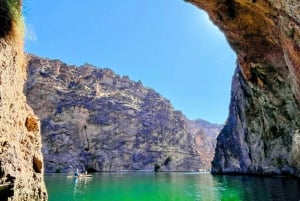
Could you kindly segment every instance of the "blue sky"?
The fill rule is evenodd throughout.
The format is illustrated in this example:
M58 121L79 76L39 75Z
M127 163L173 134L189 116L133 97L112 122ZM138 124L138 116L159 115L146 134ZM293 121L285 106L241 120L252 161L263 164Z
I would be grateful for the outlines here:
M73 0L24 0L25 21L27 28L25 42L25 51L44 57L52 59L59 59L66 63L78 65L89 63L99 67L105 67L110 68L120 75L127 75L134 81L142 80L143 85L154 89L171 101L175 109L181 110L189 119L201 118L218 123L224 123L227 117L230 97L230 86L235 64L236 56L227 43L223 34L209 20L206 14L194 6L181 0L137 0L115 1L93 0L85 1Z

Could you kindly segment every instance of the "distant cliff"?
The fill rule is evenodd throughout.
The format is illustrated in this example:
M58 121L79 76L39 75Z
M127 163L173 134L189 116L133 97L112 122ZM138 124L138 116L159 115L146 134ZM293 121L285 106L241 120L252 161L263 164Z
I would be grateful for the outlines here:
M153 90L143 86L141 82L133 82L127 76L121 77L117 75L110 69L100 69L88 64L79 67L67 65L58 60L50 60L33 56L30 56L28 66L28 78L25 91L27 95L28 102L41 120L43 150L46 172L66 172L76 167L96 171L131 171L135 170L180 171L195 171L199 169L209 169L213 157L216 138L215 134L208 136L195 123L193 130L185 116L180 112L174 110L169 101ZM201 148L205 148L205 152L201 152Z
M224 125L214 124L201 119L198 119L193 121L189 120L186 120L188 132L191 133L194 138L195 143L195 147L201 159L203 165L202 169L211 169L211 165L212 159L214 156L216 145L216 139L220 132L223 126Z

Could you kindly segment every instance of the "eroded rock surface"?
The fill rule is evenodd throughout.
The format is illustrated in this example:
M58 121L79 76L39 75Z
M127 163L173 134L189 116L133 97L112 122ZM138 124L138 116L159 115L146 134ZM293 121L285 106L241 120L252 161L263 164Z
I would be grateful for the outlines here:
M238 57L236 71L233 78L229 118L218 139L215 157L213 163L213 173L242 173L265 174L279 174L300 175L299 135L300 123L300 112L299 108L300 92L299 88L300 72L300 6L298 1L268 0L259 0L255 1L245 0L188 0L192 3L205 10L209 15L211 19L225 34L229 43L236 52Z
M190 121L192 120L186 120L188 131L193 135L196 149L201 159L202 163L203 164L202 169L206 170L210 170L211 168L211 163L214 156L216 144L216 139L224 125L214 124L201 119Z
M11 15L8 14L8 1L0 1L0 79L0 201L31 201L35 200L42 201L47 199L47 196L42 173L43 173L43 167L42 163L43 159L41 151L41 142L39 122L32 110L26 103L26 98L23 93L23 87L26 77L26 66L23 53L23 41L20 27L17 27L16 21L9 21Z
M99 171L157 170L162 171L195 171L199 169L209 169L214 150L215 138L205 138L204 132L198 133L193 131L188 128L186 117L180 112L173 109L170 102L151 89L144 87L141 82L133 82L127 77L121 77L115 74L109 69L99 69L87 64L80 67L69 66L57 60L51 60L30 56L28 71L28 80L26 84L26 92L29 103L41 120L44 158L47 172L67 172L75 168ZM205 144L209 149L199 155L199 149ZM196 146L195 141L200 142ZM201 136L197 141L197 136Z

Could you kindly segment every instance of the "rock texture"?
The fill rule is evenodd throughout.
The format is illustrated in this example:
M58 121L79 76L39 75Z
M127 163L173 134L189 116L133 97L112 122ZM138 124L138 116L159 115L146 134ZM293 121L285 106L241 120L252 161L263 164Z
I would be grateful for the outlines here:
M201 159L202 163L203 164L202 169L206 170L210 170L211 168L211 163L214 156L216 144L216 139L220 132L223 126L224 125L214 124L201 119L198 119L193 121L189 120L186 120L187 126L188 131L191 133L194 138L195 144L196 149Z
M47 199L46 191L43 179L43 167L42 163L43 159L41 151L41 143L39 122L32 110L26 103L26 98L23 93L23 87L26 77L26 70L23 52L22 32L20 22L11 15L11 9L6 1L0 0L0 78L0 201L18 201L37 200L42 201Z
M204 132L196 133L188 128L187 119L182 113L173 109L170 102L151 89L144 87L141 82L133 82L127 77L121 77L115 74L109 69L99 69L87 64L80 67L69 66L57 60L51 60L30 56L28 68L28 80L26 84L26 94L28 98L28 102L41 120L44 159L47 172L67 172L75 168L97 171L132 171L136 170L179 171L195 171L199 169L209 169L214 149L215 138L205 138ZM201 153L199 158L199 146L207 147L207 153ZM205 159L210 156L209 162ZM198 147L195 142L200 142ZM198 140L197 136L201 136Z
M236 70L233 79L230 112L227 122L218 138L216 152L213 164L213 173L274 174L286 174L300 176L300 115L299 105L300 97L300 15L300 6L298 1L269 0L187 0L208 12L211 19L225 34L229 43L236 52L238 57Z

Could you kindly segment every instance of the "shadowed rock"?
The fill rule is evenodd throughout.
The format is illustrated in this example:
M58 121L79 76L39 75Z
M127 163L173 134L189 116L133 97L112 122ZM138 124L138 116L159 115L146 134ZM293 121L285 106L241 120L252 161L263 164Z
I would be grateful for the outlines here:
M278 0L279 1L263 0L256 1L240 0L187 0L195 5L203 9L209 14L210 18L224 33L230 45L236 52L238 57L236 70L233 77L230 109L230 113L227 122L218 138L217 147L212 169L214 173L272 174L300 175L299 132L300 126L299 111L300 91L300 11L299 2Z

